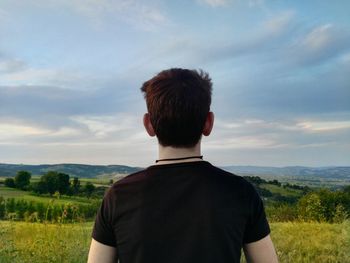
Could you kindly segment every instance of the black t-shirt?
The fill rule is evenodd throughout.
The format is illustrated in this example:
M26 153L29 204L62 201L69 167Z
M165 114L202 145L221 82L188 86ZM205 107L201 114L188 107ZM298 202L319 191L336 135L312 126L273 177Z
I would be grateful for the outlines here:
M129 175L113 184L104 197L102 204L97 214L92 234L95 240L106 245L116 247L120 263L174 263L239 262L240 258L242 245L259 240L271 232L265 215L263 203L252 184L241 177L222 170L205 161L177 163L161 165L153 165L142 171Z

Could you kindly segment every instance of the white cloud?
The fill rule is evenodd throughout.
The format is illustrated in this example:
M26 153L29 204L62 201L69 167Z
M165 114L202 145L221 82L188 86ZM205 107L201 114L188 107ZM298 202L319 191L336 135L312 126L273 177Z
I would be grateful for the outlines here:
M294 38L292 43L286 47L285 53L286 60L298 66L303 65L315 65L319 66L322 62L325 62L340 55L349 48L350 40L350 31L342 29L338 26L329 23L317 26L310 30Z
M147 137L143 129L141 117L122 113L120 113L113 116L109 115L93 116L89 115L76 115L69 117L69 122L68 120L57 127L50 127L49 123L45 127L45 123L40 125L33 120L26 120L7 118L1 120L0 129L0 144L15 145L22 144L43 147L55 145L65 145L71 149L77 146L91 148L93 147L102 148L106 146L113 146L120 149L129 145L142 145Z
M224 7L236 1L232 0L197 0L197 2L208 5L212 7ZM265 2L264 0L244 0L241 2L247 3L249 7L263 7ZM237 0L236 2L238 2Z
M295 125L298 127L302 130L306 132L327 132L345 129L350 129L350 121L302 121L304 122L299 122Z
M4 10L0 9L0 22L3 21L8 18L8 15Z
M7 123L1 123L0 126L0 140L6 140L10 138L15 138L19 136L29 136L42 135L46 134L50 131L48 130L33 126L21 124Z
M41 67L31 67L21 60L11 59L0 62L0 85L3 86L42 86L56 86L56 87L73 89L77 90L89 87L93 90L97 88L96 83L103 81L103 77L98 78L98 76L93 75L76 70L73 71L68 69L49 68Z
M26 66L26 65L23 61L16 59L5 59L1 61L0 62L0 74L16 72L23 70Z
M248 5L251 7L257 7L257 6L259 7L263 5L264 4L264 0L248 0Z
M57 74L55 70L49 69L48 69L25 68L25 69L12 72L8 72L2 75L1 78L0 85L48 85L52 84L52 83L55 78L56 74Z
M250 119L239 119L234 121L222 119L216 120L212 135L208 138L204 137L204 149L219 151L231 150L235 151L244 150L248 151L252 150L267 151L270 149L296 149L300 148L307 149L318 147L339 147L345 143L346 133L350 128L350 121L306 121L288 120L272 121L261 119L248 118ZM344 131L338 139L334 141L334 132ZM319 133L320 136L315 137L313 133Z
M340 61L344 63L345 64L349 64L350 66L350 52L348 53L347 53L340 57Z
M71 85L76 83L81 81L82 79L86 79L86 76L83 78L80 72L68 70L69 69L64 70L52 68L42 67L35 67L31 66L25 61L21 59L4 54L2 55L0 52L0 86L39 85L55 85L63 87L67 84Z
M248 149L269 148L273 148L280 147L280 145L273 140L266 138L263 137L265 136L234 136L230 138L215 138L207 141L205 145L205 148L210 149Z
M330 45L332 41L332 32L333 26L330 24L325 24L314 29L308 34L305 37L305 38L302 43L304 45L311 50L315 50L315 51L324 49Z
M197 0L200 2L208 5L212 7L220 7L228 5L231 1L229 0Z
M142 30L153 30L156 28L164 26L168 21L166 16L160 8L153 3L133 0L52 0L48 3L55 6L62 6L74 10L79 14L87 18L91 21L93 26L97 29L109 22L109 18L119 20Z
M127 132L130 136L134 131L135 125L139 120L134 116L121 113L116 115L110 116L72 116L71 119L81 124L85 125L95 138L99 138L100 139L113 136L117 134L121 135L122 132ZM118 139L123 139L122 137Z
M227 120L219 119L216 120L212 136L206 139L206 148L211 149L261 149L282 147L286 142L281 142L281 135L278 134L280 130L280 124L260 119L242 119L233 121Z
M290 10L278 14L272 18L264 22L264 30L265 28L267 34L278 35L285 32L286 30L293 20L295 16L295 12L291 10Z
M70 137L74 136L75 137L83 134L82 133L79 129L68 127L61 127L56 131L52 131L48 134L47 135L51 137Z
M4 119L0 125L0 143L8 143L11 141L14 143L21 143L25 142L29 143L33 143L33 141L42 140L51 140L55 141L59 138L63 139L67 139L78 136L82 135L82 131L76 128L63 126L57 129L51 129L47 127L38 126L34 123L26 123L19 120L12 120L12 122L5 123Z

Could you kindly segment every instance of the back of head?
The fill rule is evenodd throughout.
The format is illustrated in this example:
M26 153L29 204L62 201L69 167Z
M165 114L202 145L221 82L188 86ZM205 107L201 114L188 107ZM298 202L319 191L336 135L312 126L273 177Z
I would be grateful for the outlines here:
M172 68L161 72L157 75L144 83L141 89L144 94L151 123L159 142L162 146L183 147L192 147L196 145L200 139L208 113L210 109L211 100L212 84L208 74L202 71L191 70L178 68Z

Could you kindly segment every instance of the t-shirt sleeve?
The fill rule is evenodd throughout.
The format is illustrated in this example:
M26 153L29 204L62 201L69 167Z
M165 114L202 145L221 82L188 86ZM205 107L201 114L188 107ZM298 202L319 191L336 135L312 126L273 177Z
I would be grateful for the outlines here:
M111 191L108 191L104 197L97 213L92 233L92 238L101 243L109 246L116 247L116 240L112 223L113 209L113 199L111 193Z
M250 199L250 206L249 217L246 225L244 234L243 243L249 243L257 241L265 237L270 233L270 228L266 216L263 202L259 195L255 189L252 184L249 183L248 191L251 196Z

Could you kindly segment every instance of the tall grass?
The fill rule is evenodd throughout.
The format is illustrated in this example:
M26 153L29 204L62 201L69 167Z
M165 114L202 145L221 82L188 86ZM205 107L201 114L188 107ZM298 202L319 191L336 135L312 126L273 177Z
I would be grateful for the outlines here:
M87 256L91 238L92 223L66 224L51 224L33 223L6 221L0 221L0 263L51 263L66 263L70 262L78 263L87 261Z
M91 238L91 234L93 222L70 224L52 224L0 221L0 263L47 263L51 262L74 263L86 262ZM340 224L295 222L271 223L271 236L274 243L281 263L350 263L350 222L346 221Z
M271 237L275 244L280 261L281 262L295 263L299 262L308 263L316 263L320 262L329 263L337 262L346 263L350 263L350 221L344 221L343 223L339 224L302 222L272 223L271 226Z

